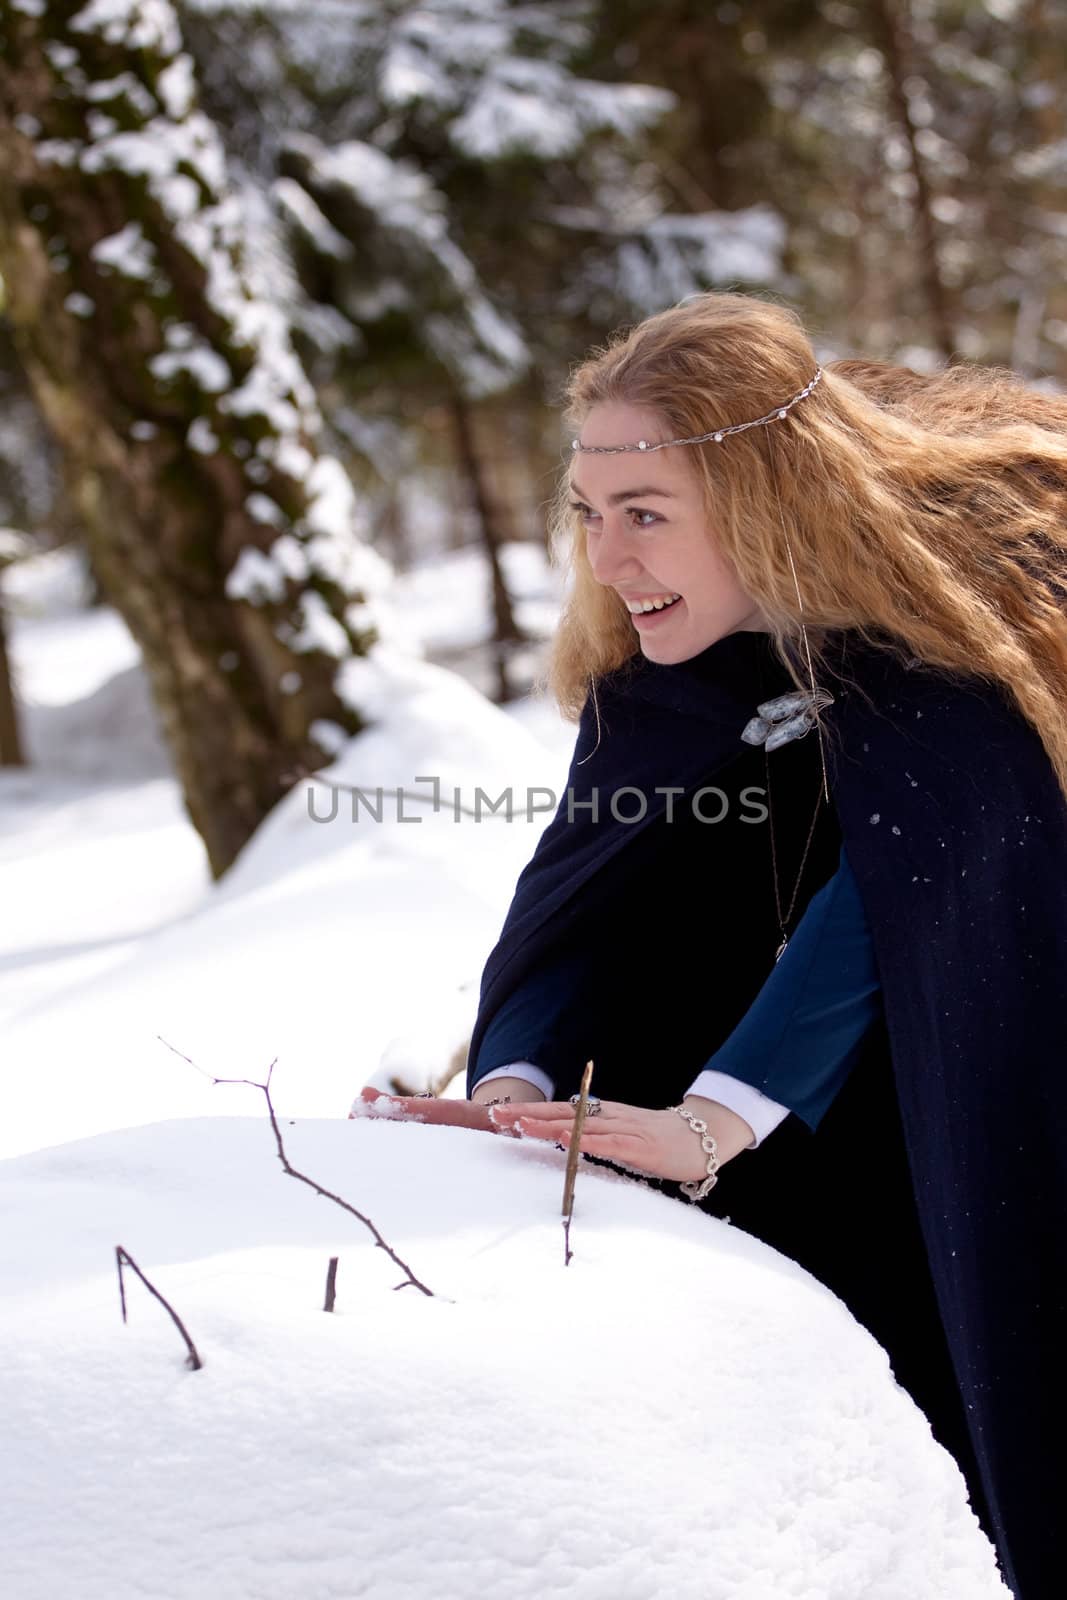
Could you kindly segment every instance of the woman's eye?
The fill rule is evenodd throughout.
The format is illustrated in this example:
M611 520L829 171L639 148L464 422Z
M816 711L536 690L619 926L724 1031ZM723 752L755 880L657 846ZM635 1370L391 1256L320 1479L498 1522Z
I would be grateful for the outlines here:
M634 526L642 528L649 528L662 519L657 514L634 507L629 507L625 514L630 518ZM577 501L570 501L570 509L580 516L583 523L599 519L599 514L595 513L588 505Z

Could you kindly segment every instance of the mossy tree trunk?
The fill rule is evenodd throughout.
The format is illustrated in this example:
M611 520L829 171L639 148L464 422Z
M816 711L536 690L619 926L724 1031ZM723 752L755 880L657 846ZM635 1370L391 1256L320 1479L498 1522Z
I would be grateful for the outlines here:
M315 450L318 410L279 313L248 287L243 211L215 127L197 108L192 69L168 0L110 0L106 8L76 0L0 0L0 267L15 344L44 417L60 447L67 490L83 521L95 571L140 645L189 811L219 875L302 769L312 770L363 722L343 684L345 662L365 653L375 638L374 598L389 577L385 563L362 543L356 499L338 463Z
M2 592L0 590L0 767L21 767L26 764L17 707L15 700L7 644ZM0 580L3 573L3 563L0 559Z

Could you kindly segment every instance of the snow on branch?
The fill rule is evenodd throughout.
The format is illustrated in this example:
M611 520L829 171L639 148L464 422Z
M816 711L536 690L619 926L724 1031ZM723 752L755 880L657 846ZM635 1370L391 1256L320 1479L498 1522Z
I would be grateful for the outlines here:
M593 305L604 296L614 297L622 311L644 315L712 287L750 283L775 285L782 281L782 258L787 232L785 221L775 209L762 203L733 212L673 213L650 211L646 198L605 194L604 203L593 207L552 207L544 213L547 221L590 239L584 283L585 304Z
M188 445L197 455L233 454L257 504L273 500L275 516L248 516L248 540L236 542L227 589L229 597L276 614L297 650L318 651L324 629L315 625L319 600L331 614L341 643L327 653L336 659L363 654L391 629L387 606L378 604L392 577L387 563L365 543L368 516L337 461L309 447L324 428L317 398L292 344L285 310L262 287L251 247L259 239L247 195L234 181L219 130L198 104L194 65L183 44L177 13L170 0L91 0L66 23L66 42L44 37L41 45L57 85L51 101L68 107L55 129L66 136L37 141L37 158L93 181L115 174L131 207L144 195L140 214L95 243L90 253L95 270L131 303L149 301L160 330L160 348L146 353L140 376L159 392L145 397L154 414L172 411L178 393L190 418ZM262 530L268 520L290 547L303 547L299 577ZM76 314L92 317L92 296L81 295ZM347 625L345 605L357 606L358 628Z
M372 322L399 310L408 315L426 349L453 375L467 395L476 399L511 386L529 366L529 353L519 328L496 308L480 282L471 260L450 235L447 199L416 166L361 140L347 140L331 148L307 133L293 133L285 141L286 160L300 180L280 179L272 191L288 222L316 253L337 265L339 302L355 322Z
M482 161L497 160L513 154L526 154L546 161L575 155L592 133L611 132L631 140L659 120L676 102L671 92L639 84L616 85L577 79L555 62L511 59L503 62L483 80L467 110L450 126L450 140L465 156Z

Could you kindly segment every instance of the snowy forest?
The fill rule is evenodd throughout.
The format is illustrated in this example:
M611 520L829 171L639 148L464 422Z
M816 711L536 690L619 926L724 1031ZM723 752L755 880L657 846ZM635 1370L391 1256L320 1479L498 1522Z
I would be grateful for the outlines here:
M564 590L549 519L567 448L558 405L569 369L616 330L706 289L736 290L796 307L824 360L863 354L927 372L960 361L1005 366L1051 391L1067 384L1067 7L1034 0L0 0L0 1023L8 1108L0 1127L5 1421L0 1587L11 1600L467 1598L476 1595L670 1600L974 1600L1006 1594L955 1467L842 1302L765 1245L622 1180L586 1184L567 1275L557 1248L561 1154L346 1115L360 1087L458 1095L483 962L551 805L471 823L413 791L558 793L575 733L537 689ZM295 1164L367 1211L434 1294L401 1293L374 1240L279 1168L260 1088L271 1064ZM121 1244L182 1312L204 1361L193 1374L166 1313L128 1275L129 1327L120 1324L113 1257ZM360 786L420 802L419 828L372 827L347 799ZM638 1371L649 1380L632 1419L603 1397ZM327 1259L340 1259L336 1314L321 1314ZM667 1410L681 1371L696 1394L681 1418ZM694 1330L716 1324L713 1358Z
M470 549L484 613L473 671L498 703L529 688L537 639L519 620L508 547L541 539L560 443L553 403L569 362L620 324L711 286L775 293L798 305L830 350L893 358L922 370L951 358L1000 363L1053 383L1067 372L1067 171L1062 80L1067 16L1046 1L700 4L496 2L269 4L3 3L0 510L6 563L63 544L85 557L91 597L119 610L141 652L186 804L219 874L286 790L287 772L322 764L367 716L344 671L381 632L384 576ZM9 669L0 678L2 760L27 758Z

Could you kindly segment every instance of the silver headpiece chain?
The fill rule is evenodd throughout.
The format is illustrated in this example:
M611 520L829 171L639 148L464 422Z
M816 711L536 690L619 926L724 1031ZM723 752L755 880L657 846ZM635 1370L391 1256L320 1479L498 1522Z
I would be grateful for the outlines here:
M729 436L785 418L793 407L810 395L820 380L823 370L818 366L813 376L805 387L788 401L765 415L752 420L710 431L700 435L652 443L642 439L633 444L613 446L585 446L576 438L572 440L572 450L576 452L608 454L636 451L651 452L678 445L697 444L711 441L719 443Z

